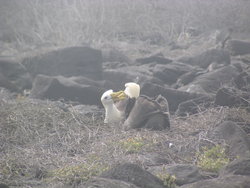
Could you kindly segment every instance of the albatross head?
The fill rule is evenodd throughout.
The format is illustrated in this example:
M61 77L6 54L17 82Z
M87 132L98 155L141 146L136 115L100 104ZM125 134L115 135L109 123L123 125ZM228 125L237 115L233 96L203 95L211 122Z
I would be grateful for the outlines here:
M124 91L120 91L111 93L112 99L115 101L120 101L127 98L127 97L132 98L138 98L140 94L140 86L137 84L133 82L130 82L125 84L125 89Z
M113 104L112 96L111 95L113 92L113 90L109 90L105 92L104 92L101 98L101 101L104 107L108 105Z
M125 88L124 93L131 98L138 98L140 94L140 87L137 83L131 82L125 84Z

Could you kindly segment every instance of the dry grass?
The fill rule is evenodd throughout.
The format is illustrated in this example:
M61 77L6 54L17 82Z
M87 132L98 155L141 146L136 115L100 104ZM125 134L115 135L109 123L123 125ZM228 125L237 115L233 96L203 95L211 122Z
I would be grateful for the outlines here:
M22 99L20 100L13 100L1 101L0 116L0 149L1 153L0 166L0 181L13 185L34 187L40 185L53 185L58 182L75 184L97 175L115 164L128 161L137 163L145 166L152 165L147 156L151 154L157 154L165 157L171 163L196 163L196 155L204 141L213 142L206 139L206 131L211 128L224 119L231 113L237 114L234 109L218 108L209 109L205 112L182 119L175 117L171 118L172 126L171 131L151 131L143 130L139 131L133 130L126 132L122 131L119 127L110 127L103 124L102 118L93 116L82 115L76 111L63 112L54 102L33 100L29 99ZM249 124L250 122L248 117L239 112L238 116ZM174 145L170 148L169 143Z

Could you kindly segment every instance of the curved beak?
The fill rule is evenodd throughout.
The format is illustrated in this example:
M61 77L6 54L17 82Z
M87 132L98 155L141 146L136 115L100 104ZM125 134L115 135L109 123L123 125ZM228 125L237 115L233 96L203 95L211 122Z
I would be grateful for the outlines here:
M111 94L110 94L112 98L112 100L116 102L117 101L119 101L127 98L127 95L123 92L125 91L117 91L119 92L114 92Z

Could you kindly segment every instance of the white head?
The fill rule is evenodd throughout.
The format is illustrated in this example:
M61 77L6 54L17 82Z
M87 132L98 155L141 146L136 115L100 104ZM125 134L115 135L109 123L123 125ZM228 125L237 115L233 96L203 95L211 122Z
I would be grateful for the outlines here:
M125 86L125 91L124 89L125 94L129 96L131 98L138 98L140 94L140 86L137 84L133 82L128 82L130 83L126 83Z
M111 89L103 93L102 98L101 96L101 101L104 107L106 106L114 103L111 95L113 93L113 89L112 91Z

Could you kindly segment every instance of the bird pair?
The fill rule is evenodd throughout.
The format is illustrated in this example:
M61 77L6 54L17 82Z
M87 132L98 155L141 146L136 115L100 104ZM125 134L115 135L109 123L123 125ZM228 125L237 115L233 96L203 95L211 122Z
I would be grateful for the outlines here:
M124 119L125 113L125 109L128 103L128 101L129 99L138 98L140 94L140 87L138 84L131 82L125 84L125 90L123 91L113 92L113 90L109 90L103 93L102 98L101 96L101 101L105 109L105 116L104 123L118 123Z

